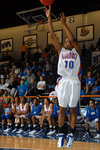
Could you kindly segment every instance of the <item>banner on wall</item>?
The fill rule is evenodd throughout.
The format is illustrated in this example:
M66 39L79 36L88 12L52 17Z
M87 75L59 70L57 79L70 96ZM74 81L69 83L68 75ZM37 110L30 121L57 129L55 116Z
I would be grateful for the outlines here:
M92 65L94 65L98 62L100 62L100 51L94 51L96 52L92 52Z

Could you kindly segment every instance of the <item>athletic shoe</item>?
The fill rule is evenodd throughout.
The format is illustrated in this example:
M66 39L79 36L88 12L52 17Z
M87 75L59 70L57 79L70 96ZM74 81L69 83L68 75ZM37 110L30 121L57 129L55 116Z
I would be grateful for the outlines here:
M57 131L55 130L53 130L51 135L53 135L57 133Z
M20 129L15 133L20 134L25 130Z
M16 133L18 130L16 127L12 132L12 133Z
M24 131L24 134L30 134L28 133L32 130L31 129L27 129L29 130Z
M71 148L73 145L74 137L72 133L70 133L69 135L68 133L68 138L66 143L65 146L67 148Z
M90 136L89 133L90 132L85 132L85 135L84 133L83 138L86 138Z
M58 140L57 147L60 148L64 146L65 135L62 133L63 134L58 134Z
M100 138L100 134L98 132L97 135L96 134L95 139L99 139Z
M9 132L13 129L11 127L7 127L7 129L3 131L5 132Z
M32 135L36 133L38 131L34 129L35 130L30 131L29 134L30 135Z
M36 133L37 134L39 134L43 133L43 129L41 129L41 130Z
M51 129L47 134L48 136L52 134L53 131Z
M1 127L0 132L3 132L5 128L4 127L3 125L2 128Z

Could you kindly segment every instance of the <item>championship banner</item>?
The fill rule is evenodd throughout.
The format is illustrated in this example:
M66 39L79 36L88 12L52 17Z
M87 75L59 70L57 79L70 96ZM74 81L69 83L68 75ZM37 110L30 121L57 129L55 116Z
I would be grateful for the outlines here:
M92 52L92 65L94 65L98 62L100 61L100 51L94 51L96 52Z

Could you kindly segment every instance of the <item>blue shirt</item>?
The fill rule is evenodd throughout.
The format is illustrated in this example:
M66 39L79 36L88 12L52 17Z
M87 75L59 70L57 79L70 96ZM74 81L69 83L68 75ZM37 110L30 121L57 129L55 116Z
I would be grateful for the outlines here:
M95 93L94 90L94 85L92 88L92 92L94 92L94 95L100 95L100 86L97 86L96 89L98 92L99 93Z
M58 115L59 111L59 106L57 106L54 102L53 107L53 114Z
M41 115L42 106L39 104L35 107L34 103L32 106L32 110L31 113L28 114L28 117L31 117L37 115Z
M91 121L92 121L98 118L100 118L100 108L97 104L93 110L90 106L87 107L86 120L87 118Z
M17 89L17 92L19 92L19 96L24 96L26 92L27 90L28 92L28 87L25 85L21 85L21 83Z
M93 85L95 82L95 78L90 78L92 79L86 78L85 82L86 80L86 85L87 83L89 87L90 85L91 83Z

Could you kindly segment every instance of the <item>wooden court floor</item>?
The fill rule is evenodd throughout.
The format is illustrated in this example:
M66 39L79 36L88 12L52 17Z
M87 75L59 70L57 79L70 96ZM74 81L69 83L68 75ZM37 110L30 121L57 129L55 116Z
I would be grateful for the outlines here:
M16 149L34 150L57 150L60 148L57 148L57 140L53 139L46 139L36 138L22 137L6 136L0 135L0 150L6 150L6 149L8 150L13 149L11 150ZM79 142L75 141L73 147L69 150L100 150L100 143L96 143L84 142ZM64 150L67 148L64 147L60 149Z

